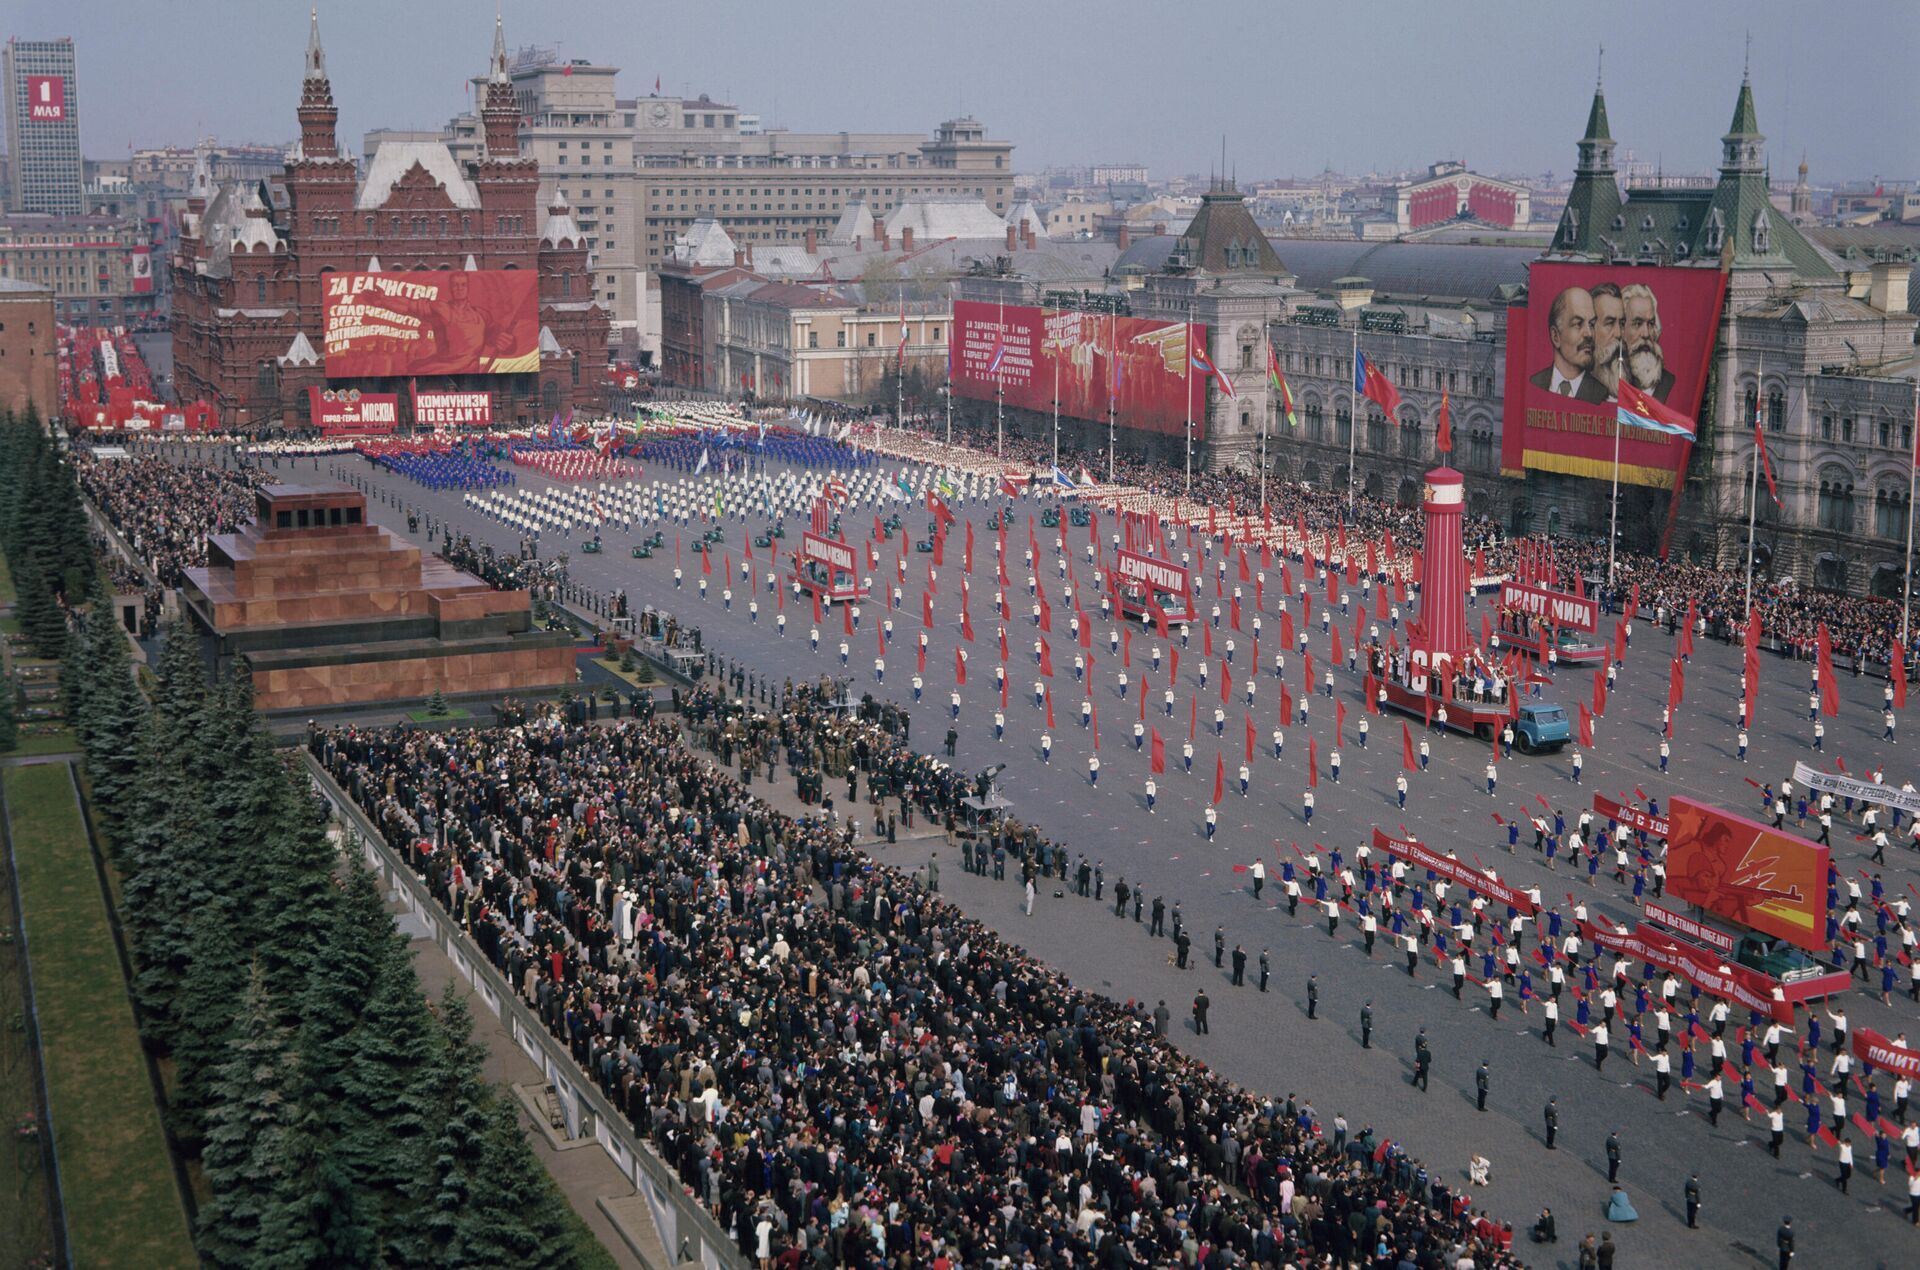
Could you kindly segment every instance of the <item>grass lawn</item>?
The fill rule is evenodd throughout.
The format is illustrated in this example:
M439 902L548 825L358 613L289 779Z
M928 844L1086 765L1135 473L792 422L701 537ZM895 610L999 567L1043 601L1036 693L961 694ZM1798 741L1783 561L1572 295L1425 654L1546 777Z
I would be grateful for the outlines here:
M0 1265L25 1266L38 1257L50 1258L54 1248L49 1177L41 1153L18 1141L12 1149L0 1150ZM13 1126L37 1114L30 1045L25 1031L8 1026L0 1030L0 1125ZM24 1011L24 988L21 946L17 940L0 947L0 1018L11 1020ZM6 869L0 867L0 921L11 924L11 879Z
M66 764L8 768L4 787L41 1023L43 1054L74 1265L84 1267L194 1267L197 1263L94 867Z
M426 709L413 710L409 712L409 718L417 722L429 723L439 721L456 720L468 718L470 714L467 710L457 707L450 707L443 713L435 713Z
M55 731L18 736L15 748L0 751L0 757L28 757L70 753L77 753L81 748L78 740L69 729L63 727Z

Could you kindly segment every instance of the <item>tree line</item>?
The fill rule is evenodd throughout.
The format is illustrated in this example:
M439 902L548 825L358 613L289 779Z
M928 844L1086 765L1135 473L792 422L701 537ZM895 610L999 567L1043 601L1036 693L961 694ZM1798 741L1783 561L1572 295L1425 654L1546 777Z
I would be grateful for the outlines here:
M373 873L335 849L310 782L274 747L256 715L244 672L210 683L197 635L182 623L171 626L148 689L136 677L126 636L101 591L73 478L31 416L0 429L0 522L25 609L29 584L51 603L61 631L34 649L63 657L62 694L85 756L93 807L123 887L120 908L133 967L132 990L144 1043L172 1069L167 1113L171 1138L202 1179L195 1240L209 1266L576 1266L583 1262L565 1200L523 1136L512 1094L485 1081L469 1009L452 991L430 1005Z

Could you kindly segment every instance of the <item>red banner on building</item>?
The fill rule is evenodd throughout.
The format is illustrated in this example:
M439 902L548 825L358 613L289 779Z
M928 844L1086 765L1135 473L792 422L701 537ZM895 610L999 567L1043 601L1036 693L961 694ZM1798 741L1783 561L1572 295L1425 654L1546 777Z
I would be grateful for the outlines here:
M1488 897L1491 901L1512 907L1525 914L1532 914L1537 907L1526 892L1490 877L1450 855L1442 856L1417 841L1392 838L1376 827L1373 836L1374 847L1419 868L1427 870Z
M67 119L64 78L60 76L29 75L24 77L27 91L26 118L29 122L59 122Z
M308 388L312 423L325 435L371 435L391 433L398 423L398 394L366 394L355 389L341 390Z
M1063 310L962 301L955 304L951 373L958 396L1051 413L1057 389L1060 413L1078 419L1106 421L1110 405L1118 426L1183 436L1190 413L1196 439L1204 438L1210 374L1191 368L1189 340L1205 349L1209 327Z
M329 377L374 377L402 375L527 373L540 369L537 276L529 270L325 274L323 301L324 370Z
M1529 303L1509 307L1501 474L1518 478L1530 470L1610 479L1615 468L1616 380L1623 375L1654 399L1690 418L1699 412L1727 275L1713 268L1594 265L1544 262L1529 266ZM1691 452L1686 438L1630 427L1618 433L1619 479L1625 483L1673 490Z
M1669 809L1668 890L1677 898L1737 924L1782 938L1808 951L1824 952L1825 885L1828 869L1829 848L1776 832L1757 822L1677 796Z
M1592 600L1512 581L1503 584L1499 604L1504 609L1513 609L1561 627L1568 627L1589 632L1597 631L1599 616L1597 603Z
M1633 830L1646 833L1657 838L1669 837L1669 823L1666 818L1654 816L1642 809L1622 804L1602 794L1594 794L1592 806L1597 813L1625 824Z
M416 426L429 428L488 427L493 423L492 405L493 395L488 391L416 391L412 393Z

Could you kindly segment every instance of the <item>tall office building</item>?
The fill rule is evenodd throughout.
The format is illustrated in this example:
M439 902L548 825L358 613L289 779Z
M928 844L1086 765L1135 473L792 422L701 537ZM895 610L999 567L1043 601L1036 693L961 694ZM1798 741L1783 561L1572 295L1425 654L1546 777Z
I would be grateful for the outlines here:
M8 211L76 215L83 213L83 167L79 135L74 44L69 36L53 40L23 40L10 37L0 52L0 82L6 98L6 134L10 168Z

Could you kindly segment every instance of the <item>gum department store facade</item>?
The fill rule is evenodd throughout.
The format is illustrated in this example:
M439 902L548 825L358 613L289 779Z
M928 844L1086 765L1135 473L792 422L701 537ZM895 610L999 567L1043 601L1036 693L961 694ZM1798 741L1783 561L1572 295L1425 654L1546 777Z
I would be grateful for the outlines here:
M1672 551L1736 569L1745 559L1754 409L1761 409L1782 510L1761 493L1756 536L1759 573L1809 586L1898 597L1908 514L1908 461L1914 450L1915 316L1908 311L1907 260L1843 258L1813 242L1771 203L1750 84L1742 82L1717 178L1620 189L1603 95L1596 90L1568 204L1545 259L1728 268L1729 278L1700 431L1672 540ZM1450 395L1455 465L1469 475L1471 513L1493 517L1510 531L1605 539L1610 483L1534 471L1523 480L1500 477L1507 305L1525 301L1526 263L1543 257L1529 247L1281 239L1277 255L1230 183L1217 183L1182 236L1138 239L1119 255L1105 299L1137 317L1207 323L1211 358L1235 383L1234 399L1209 391L1199 465L1254 468L1264 424L1274 476L1341 491L1347 487L1353 333L1358 324L1363 352L1394 379L1404 403L1397 429L1368 400L1361 421L1355 483L1366 493L1412 504L1434 459L1434 432L1443 389ZM1619 510L1623 546L1651 550L1665 518L1669 492L1622 485ZM958 298L1012 304L1065 303L1037 282L1014 273L961 279ZM1300 429L1286 429L1265 370L1265 338L1270 338L1291 386ZM1181 437L1121 430L1121 445L1180 463ZM1062 436L1104 450L1106 422L1061 420ZM1008 428L1050 436L1051 416L1008 409ZM993 404L969 400L962 409L991 423Z

